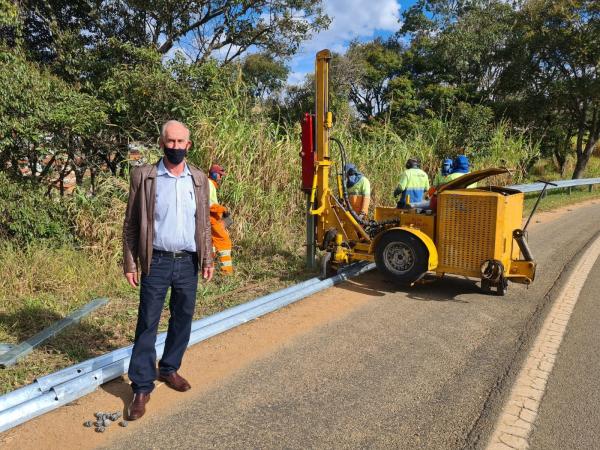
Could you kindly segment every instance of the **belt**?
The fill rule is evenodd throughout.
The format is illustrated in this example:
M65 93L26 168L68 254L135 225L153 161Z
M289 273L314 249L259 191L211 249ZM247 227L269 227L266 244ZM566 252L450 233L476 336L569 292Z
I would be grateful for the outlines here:
M195 254L194 252L186 251L180 251L172 252L155 249L153 249L153 254L160 255L158 256L163 256L175 259L190 257L194 255Z

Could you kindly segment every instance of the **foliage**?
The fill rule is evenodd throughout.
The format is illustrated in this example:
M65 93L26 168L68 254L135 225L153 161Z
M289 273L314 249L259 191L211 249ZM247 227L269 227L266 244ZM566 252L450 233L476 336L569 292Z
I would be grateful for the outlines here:
M0 46L6 45L7 46L15 46L20 32L19 28L20 24L18 17L18 9L15 3L10 0L0 0Z
M251 94L258 99L263 99L267 96L274 94L282 89L289 73L289 69L280 61L276 60L268 54L261 53L257 53L246 56L241 64L241 68L244 81L248 84Z
M4 173L0 172L0 240L10 240L19 245L28 245L43 241L50 245L58 246L73 241L72 232L66 211L66 205L60 201L47 201L41 188L30 183L17 183L13 181Z
M302 40L312 33L327 27L330 19L323 13L320 0L248 0L244 1L218 0L205 0L185 2L174 2L163 0L148 2L126 0L117 2L81 0L75 2L62 0L30 0L23 3L21 11L24 21L24 33L27 46L36 59L47 62L63 61L82 51L102 45L112 38L140 47L152 48L162 55L168 54L175 46L182 47L193 61L204 62L219 51L224 62L229 62L242 55L251 47L260 49L275 55L285 57L294 54Z
M145 48L137 48L127 45L131 53L139 60L132 64L125 62L115 65L109 70L105 79L99 83L98 95L110 105L108 110L110 122L118 126L120 142L145 140L149 137L156 135L157 125L171 119L183 120L190 112L193 107L192 100L187 89L174 78L169 68L162 65L160 55L153 50Z
M0 109L0 163L11 168L14 176L20 176L23 172L23 165L27 166L25 173L39 180L61 180L76 162L77 150L81 148L85 139L99 131L106 124L106 116L103 103L92 96L75 90L63 81L45 72L15 53L0 50L0 95L3 99Z
M348 96L362 119L371 119L384 112L388 107L388 86L393 77L399 73L402 61L400 54L393 41L383 42L380 38L371 42L363 43L353 42L344 56L332 64L339 66L336 70L338 74L344 74L333 78L335 83L338 79L343 80L341 84L347 84Z
M544 142L558 149L557 157L565 159L561 146L570 145L571 138L575 138L576 167L573 173L573 179L581 176L600 137L600 38L600 6L594 0L563 0L557 1L531 0L523 7L508 47L507 67L499 81L499 90L506 105L517 112L519 108L531 113L537 127L550 138ZM522 123L526 117L518 117Z
M84 249L87 253L100 259L105 263L117 267L121 266L122 256L122 226L126 205L129 186L125 179L106 175L101 177L97 185L95 195L89 196L77 190L73 196L67 203L67 215L73 226L73 232L79 243L79 247Z
M530 0L520 3L521 8L499 0L471 0L458 2L451 0L419 0L404 13L404 23L398 35L412 38L406 58L418 96L431 103L425 108L443 116L456 108L456 102L465 102L474 107L481 105L494 110L496 123L508 119L514 128L534 134L546 156L554 156L562 172L570 152L574 150L577 161L572 177L580 177L600 136L599 64L600 58L600 9L596 0Z

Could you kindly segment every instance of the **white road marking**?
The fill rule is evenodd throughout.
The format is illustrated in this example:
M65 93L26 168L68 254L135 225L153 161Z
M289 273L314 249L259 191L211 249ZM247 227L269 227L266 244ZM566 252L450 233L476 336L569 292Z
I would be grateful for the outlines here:
M496 424L491 438L486 450L528 449L529 445L528 439L537 416L538 409L545 392L547 382L554 365L556 357L570 318L584 284L600 253L600 236L588 248L578 262L572 273L560 292L534 343L533 347L524 364L513 386L508 400L504 407Z

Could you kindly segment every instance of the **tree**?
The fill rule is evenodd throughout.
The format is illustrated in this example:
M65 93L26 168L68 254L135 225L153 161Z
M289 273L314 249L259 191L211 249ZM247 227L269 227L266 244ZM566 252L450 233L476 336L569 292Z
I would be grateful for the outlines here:
M247 84L253 96L259 99L263 99L267 96L280 90L285 84L289 71L285 64L264 53L255 53L245 57L241 65L242 74L244 80Z
M578 178L582 176L600 135L600 4L593 0L531 0L524 5L517 22L507 58L508 64L499 82L499 87L506 105L513 106L517 105L528 111L533 111L532 117L536 119L538 126L545 126L546 143L550 142L562 149L570 145L571 138L575 139L576 164L572 178ZM559 131L564 138L557 139Z
M20 23L18 16L18 7L10 0L0 0L0 46L15 47L20 31L19 29Z
M112 38L140 47L151 47L164 56L177 46L183 49L192 61L205 62L218 51L225 65L252 48L262 50L279 57L291 56L307 36L328 26L329 18L323 13L320 0L206 0L179 2L164 0L142 1L138 0L100 1L84 0L27 0L22 3L21 12L24 19L27 46L38 60L46 62L69 58L69 54L102 45Z
M9 167L15 176L20 177L25 174L35 181L58 181L62 190L64 177L70 172L79 168L84 172L96 158L97 154L93 146L86 145L86 141L106 125L105 104L92 96L75 90L57 77L47 73L13 52L0 50L0 97L4 98L0 106L0 167Z
M416 86L423 87L432 84L453 85L456 89L457 100L473 102L493 101L493 87L503 68L499 54L505 50L506 43L515 19L516 11L504 1L494 0L420 0L405 12L403 25L399 33L401 37L412 36L408 61Z
M347 86L349 100L353 103L360 117L364 119L372 119L387 110L389 97L387 91L390 81L399 73L402 61L399 49L394 42L384 42L378 38L373 41L365 43L352 42L344 57L337 61L337 78L341 80L341 84Z
M510 119L513 126L531 133L536 140L541 140L544 154L555 157L562 172L573 140L577 159L573 177L582 175L600 135L600 109L598 72L600 68L600 4L593 0L530 0L522 2L519 7L497 0L418 0L404 15L404 23L399 35L413 38L406 58L412 80L419 96L427 101L434 100L426 108L442 115L454 115L458 104L480 105L494 108L497 120Z

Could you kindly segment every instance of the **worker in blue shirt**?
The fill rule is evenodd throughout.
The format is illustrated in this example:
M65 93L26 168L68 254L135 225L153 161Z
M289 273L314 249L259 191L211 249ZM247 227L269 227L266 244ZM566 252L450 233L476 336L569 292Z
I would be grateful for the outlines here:
M425 194L428 190L430 185L427 174L419 168L419 161L414 158L409 158L405 164L406 169L401 175L399 183L393 194L396 197L401 196L397 204L397 208L401 208L425 206Z

